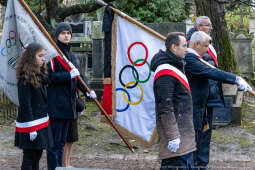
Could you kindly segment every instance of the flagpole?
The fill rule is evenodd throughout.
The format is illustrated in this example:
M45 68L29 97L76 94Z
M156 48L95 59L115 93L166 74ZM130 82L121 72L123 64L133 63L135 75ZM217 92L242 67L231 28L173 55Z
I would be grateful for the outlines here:
M145 30L155 36L161 40L165 41L166 38L164 36L150 28L139 22L133 18L124 13L117 9L111 6L109 6L114 12L123 18L136 25L137 25ZM97 3L103 6L107 6L108 4L101 0L95 0Z
M66 57L65 58L62 52L56 44L54 40L51 37L47 31L37 18L33 13L31 9L29 7L24 0L19 0L19 1L25 9L30 15L39 28L42 32L47 38L61 56L63 58L70 68L71 68L70 63ZM127 145L131 152L134 152L134 150L132 146L128 141L121 133L117 126L116 125L104 109L97 99L93 99L93 100L109 122L110 124L115 130L124 142ZM81 78L82 77L78 76L78 79L85 88L88 93L92 92L91 91L85 83Z

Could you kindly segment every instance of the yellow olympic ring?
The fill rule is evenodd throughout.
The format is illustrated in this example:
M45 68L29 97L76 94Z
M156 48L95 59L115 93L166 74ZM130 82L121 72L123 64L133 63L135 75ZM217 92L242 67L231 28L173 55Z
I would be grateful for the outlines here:
M141 91L141 95L140 99L136 102L132 102L127 99L126 94L123 90L123 96L126 102L131 105L136 105L140 103L141 103L141 102L143 98L143 90L140 84L139 83L137 84ZM136 81L131 81L125 85L124 89L126 90L129 85L132 84L136 84Z
M13 48L8 48L8 46L6 50L8 55L11 55L13 51ZM9 49L9 50L8 51L8 49Z

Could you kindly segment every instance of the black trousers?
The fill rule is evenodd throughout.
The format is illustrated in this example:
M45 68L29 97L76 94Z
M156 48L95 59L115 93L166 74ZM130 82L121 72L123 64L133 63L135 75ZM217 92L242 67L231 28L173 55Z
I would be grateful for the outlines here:
M180 156L166 159L163 159L161 163L161 167L160 170L193 170L194 165L193 152L189 153L185 155Z
M39 170L39 162L42 155L43 150L37 149L23 149L23 160L21 168L21 170Z
M209 162L210 156L210 146L212 131L212 120L213 118L212 113L213 109L211 108L207 108L207 121L209 124L210 129L204 132L203 132L199 130L195 130L195 135L196 139L197 149L194 153L194 161L195 167L200 167L196 169L203 170L208 170L207 166Z

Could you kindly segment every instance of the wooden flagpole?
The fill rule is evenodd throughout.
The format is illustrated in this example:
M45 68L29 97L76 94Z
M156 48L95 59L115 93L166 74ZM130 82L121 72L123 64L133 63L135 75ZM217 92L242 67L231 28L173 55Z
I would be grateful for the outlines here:
M47 31L40 22L37 18L33 13L32 11L28 6L24 0L19 0L19 1L32 18L33 20L37 25L42 32L47 38L61 56L63 58L70 68L71 68L70 64L70 60L69 62L66 57L65 58L62 52L58 47L55 42L51 37ZM128 141L125 136L122 135L120 131L116 125L104 109L98 100L95 98L93 100L109 122L110 124L115 130L124 142L127 145L131 152L134 152L134 150L132 146ZM85 83L81 78L82 77L78 76L78 79L85 88L88 93L92 92L91 91Z

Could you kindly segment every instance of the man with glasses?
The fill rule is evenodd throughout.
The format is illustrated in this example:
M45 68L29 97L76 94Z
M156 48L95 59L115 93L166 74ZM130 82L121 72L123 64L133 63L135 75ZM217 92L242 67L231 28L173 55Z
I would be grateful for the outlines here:
M219 81L225 83L232 84L236 84L239 90L243 90L245 92L252 89L247 82L240 77L234 74L221 70L217 68L212 68L201 62L200 58L208 52L209 44L211 37L203 31L195 31L191 37L188 52L185 57L185 73L187 77L190 87L192 96L193 108L193 119L194 125L197 150L194 153L194 161L195 167L201 170L207 170L207 165L209 162L209 156L211 133L212 128L211 123L211 118L212 117L208 116L209 112L208 101L211 95L209 80L214 79L212 80ZM209 122L210 118L210 127L206 126Z
M205 167L209 162L210 148L210 144L212 132L212 118L213 110L217 107L225 107L222 89L222 85L221 81L213 80L208 77L209 89L209 93L206 99L205 109L203 104L199 103L195 106L193 106L194 110L193 112L196 113L202 112L198 117L194 116L194 123L196 134L197 151L194 155L194 164L197 166L201 166ZM194 24L194 28L190 29L186 37L189 44L192 36L196 31L201 31L205 33L210 37L211 33L213 29L209 17L205 16L200 16L196 18ZM209 44L207 52L201 55L203 59L209 63L217 68L218 66L217 54L212 44ZM200 76L201 81L205 76ZM193 96L193 100L197 97ZM240 80L239 78L236 80Z

